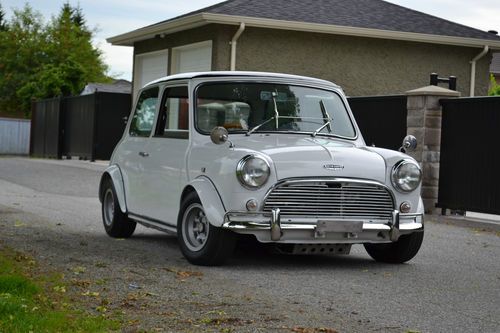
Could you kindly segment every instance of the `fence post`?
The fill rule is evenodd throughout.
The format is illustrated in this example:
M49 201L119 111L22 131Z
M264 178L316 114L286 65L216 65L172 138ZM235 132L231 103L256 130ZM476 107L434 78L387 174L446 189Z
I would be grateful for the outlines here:
M406 92L407 98L407 133L415 136L418 141L418 145L417 150L409 154L419 162L423 170L422 193L422 197L426 213L438 213L437 208L435 206L438 200L439 172L441 137L441 128L442 110L439 100L446 98L455 98L460 96L459 92L432 85Z

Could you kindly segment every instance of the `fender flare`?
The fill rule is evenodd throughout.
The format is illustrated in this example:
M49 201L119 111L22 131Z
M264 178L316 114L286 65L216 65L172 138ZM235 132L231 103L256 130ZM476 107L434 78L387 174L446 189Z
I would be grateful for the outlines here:
M221 227L224 222L224 216L226 211L221 198L215 186L209 178L205 177L198 177L190 182L183 191L182 198L184 198L185 194L189 191L190 187L196 192L203 206L207 218L210 223L211 224L217 227Z
M425 210L423 202L421 195L419 198L419 202L417 207L417 211L416 212L418 213L425 214Z
M124 184L123 179L120 168L116 165L110 165L104 172L101 178L99 188L99 199L102 203L103 197L103 186L104 182L107 178L111 179L112 183L113 183L120 209L123 213L127 213L127 209L125 197Z

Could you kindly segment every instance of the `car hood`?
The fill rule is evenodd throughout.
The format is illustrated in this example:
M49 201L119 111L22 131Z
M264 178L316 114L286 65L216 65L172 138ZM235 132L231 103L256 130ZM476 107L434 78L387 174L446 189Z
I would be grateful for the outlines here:
M386 163L382 156L363 147L357 147L352 143L332 138L279 134L254 134L249 136L238 137L234 136L230 138L236 149L240 149L263 153L272 159L278 179L297 177L339 177L369 179L384 183L386 175Z

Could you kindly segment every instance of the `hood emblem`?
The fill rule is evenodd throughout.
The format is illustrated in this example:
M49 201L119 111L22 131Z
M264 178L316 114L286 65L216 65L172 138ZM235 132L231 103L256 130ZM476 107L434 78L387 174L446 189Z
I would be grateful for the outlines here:
M325 164L323 167L326 169L336 171L341 171L345 168L344 167L343 165L329 164Z

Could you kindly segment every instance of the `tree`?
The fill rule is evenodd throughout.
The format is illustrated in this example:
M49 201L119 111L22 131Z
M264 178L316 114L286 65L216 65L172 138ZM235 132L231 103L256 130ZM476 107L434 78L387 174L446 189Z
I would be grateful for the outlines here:
M494 76L491 73L490 76L490 88L488 94L491 96L500 96L500 84L497 83Z
M101 51L92 45L92 39L95 32L87 27L83 13L80 7L73 7L68 3L64 3L58 15L52 19L49 23L45 24L41 15L32 9L28 4L21 10L14 10L13 18L7 25L8 29L0 31L0 113L11 113L22 111L28 117L32 100L79 94L87 82L108 82L110 78L106 77L107 68L102 59Z
M46 47L46 36L41 15L35 11L27 4L22 10L14 10L13 17L8 25L8 29L0 32L0 111L7 114L14 115L20 112L28 112L30 108L30 101L21 101L17 94L20 87L27 83L39 68L40 69L47 60L44 50Z
M3 10L1 3L0 4L0 31L4 31L7 30L7 26L5 20L5 12Z

